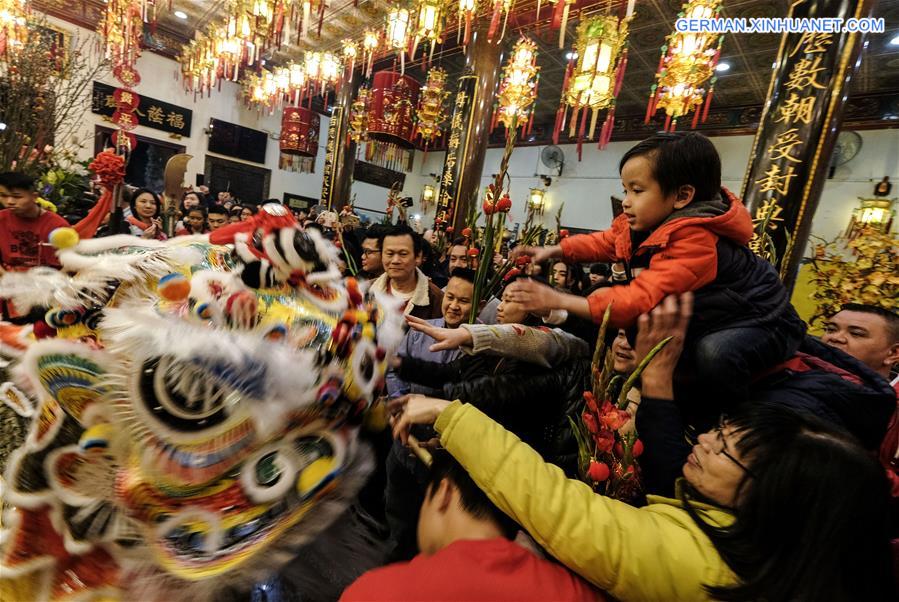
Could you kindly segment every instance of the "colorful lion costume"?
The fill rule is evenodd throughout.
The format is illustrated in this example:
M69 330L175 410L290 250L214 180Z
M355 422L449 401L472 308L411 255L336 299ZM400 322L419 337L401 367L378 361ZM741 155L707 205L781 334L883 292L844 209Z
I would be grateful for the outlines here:
M346 509L372 467L370 458L357 441L358 424L382 383L387 359L402 337L401 315L390 300L363 295L353 279L342 280L335 266L337 250L314 231L303 231L283 207L267 204L256 218L207 237L185 237L164 243L123 236L77 242L63 231L56 242L65 272L38 269L0 279L0 297L11 299L19 312L49 306L45 319L23 330L3 325L4 352L18 385L4 385L4 430L26 418L31 422L24 443L9 455L1 495L4 503L0 600L143 600L216 599L225 589L246 587L280 567Z

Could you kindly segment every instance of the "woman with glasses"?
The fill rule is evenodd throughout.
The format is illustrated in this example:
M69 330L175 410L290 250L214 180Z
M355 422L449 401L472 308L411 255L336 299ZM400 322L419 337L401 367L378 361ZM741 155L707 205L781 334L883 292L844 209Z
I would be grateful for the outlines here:
M566 478L560 469L543 461L535 451L469 404L419 397L408 400L394 420L394 434L405 441L410 425L433 423L442 444L466 469L491 500L529 532L553 557L619 600L802 600L894 600L888 538L888 487L882 470L854 439L826 424L778 405L757 405L722 420L719 426L699 436L683 468L675 499L649 495L647 507L638 508L594 493L586 483ZM664 336L675 336L643 374L644 401L670 394L671 377L680 352L693 300L687 294L680 305L672 296L639 322L638 356ZM682 436L682 425L674 424L670 436Z

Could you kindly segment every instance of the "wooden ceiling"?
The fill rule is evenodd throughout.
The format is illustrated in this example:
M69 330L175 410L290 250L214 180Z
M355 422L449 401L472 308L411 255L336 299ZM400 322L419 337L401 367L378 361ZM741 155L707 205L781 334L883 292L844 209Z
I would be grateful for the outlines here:
M751 130L763 104L780 36L772 34L736 35L727 35L723 45L721 61L731 65L729 70L719 74L708 129ZM869 36L859 72L850 87L852 101L847 117L848 122L863 127L899 127L899 46L891 46L888 42L899 34L899 0L876 0L873 16L885 18L887 34ZM664 38L671 30L683 0L639 0L630 30L629 61L616 112L625 122L630 115L634 124L644 113ZM551 10L545 1L539 31L535 31L534 19L536 0L516 0L515 11L526 24L520 27L511 18L505 40L508 45L523 32L538 41L541 78L532 143L546 142L557 110L568 49L558 49L558 31L550 31L546 25ZM386 0L348 0L331 0L323 19L320 37L313 33L297 43L286 45L268 58L273 63L299 57L304 49L338 50L341 40L348 37L359 39L366 28L382 26L388 5ZM215 20L221 20L225 7L225 1L174 0L172 12L162 0L156 32L148 35L148 47L173 57L196 30ZM102 0L35 0L37 7L62 18L88 26L96 22L103 8ZM724 0L724 17L781 17L787 14L789 0ZM450 90L455 88L455 78L462 72L463 50L456 43L456 35L451 33L437 50L434 63L448 70ZM407 72L423 82L426 74L419 61L407 67ZM573 44L577 18L574 12L566 35L566 46ZM394 57L384 57L375 68L391 68ZM578 4L605 4L606 0L582 0ZM183 11L189 17L183 20L174 16L173 10ZM616 139L620 129L628 129L623 121L616 129Z

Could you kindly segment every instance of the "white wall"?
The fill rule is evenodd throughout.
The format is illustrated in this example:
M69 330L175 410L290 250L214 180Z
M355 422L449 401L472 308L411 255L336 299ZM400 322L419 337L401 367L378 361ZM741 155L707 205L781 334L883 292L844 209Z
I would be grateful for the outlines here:
M564 226L595 229L608 227L612 217L610 195L621 196L622 189L618 173L618 161L635 142L611 142L604 151L599 151L594 143L583 146L583 161L577 162L576 145L562 145L566 160L562 177L554 176L545 196L547 206L543 218L545 225L554 226L554 215L560 203L564 202L562 221ZM837 169L834 178L826 181L812 229L816 235L831 239L844 231L849 221L852 210L858 206L858 196L871 196L874 184L889 174L891 182L899 180L899 129L861 131L863 145L859 154L847 164ZM514 150L509 167L513 205L509 220L510 224L523 221L529 188L543 186L536 173L548 173L547 169L539 164L539 154L543 147L519 147ZM741 190L753 140L753 136L719 136L711 138L722 158L722 184L739 195ZM444 153L429 153L423 166L415 166L422 185L428 181L427 173L441 173ZM482 179L482 188L492 181L491 175L498 171L503 149L488 149ZM893 188L899 197L898 183ZM411 196L417 199L421 189Z
M193 95L185 92L182 86L177 62L145 50L136 65L142 81L134 90L139 94L191 109L193 113L190 136L178 139L165 132L138 125L133 134L185 146L188 154L193 155L186 172L185 183L194 184L196 173L203 173L208 143L204 130L212 118L276 134L280 132L280 111L271 116L247 109L238 97L239 86L229 82L223 83L221 90L213 92L211 96L194 100ZM287 192L315 198L320 197L324 162L324 146L327 140L328 117L321 117L320 145L314 174L283 171L278 168L279 151L278 140L268 139L265 165L244 162L235 158L212 154L236 162L241 162L271 170L270 198L280 198ZM83 142L78 156L84 160L93 157L95 125L112 127L103 117L92 113L87 100L78 139ZM363 183L354 183L352 193L356 195L358 205L383 211L386 205L387 189ZM51 17L47 17L51 23L78 36L96 36L93 32ZM412 177L404 192L408 195L418 198L421 187L417 177ZM102 82L116 86L120 85L110 74ZM415 171L421 159L416 156Z

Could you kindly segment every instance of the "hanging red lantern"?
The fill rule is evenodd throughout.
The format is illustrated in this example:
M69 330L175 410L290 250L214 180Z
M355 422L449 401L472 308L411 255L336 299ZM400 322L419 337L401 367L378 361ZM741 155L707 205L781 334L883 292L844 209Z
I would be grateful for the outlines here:
M417 105L421 84L413 78L395 71L380 71L373 74L369 105L368 131L370 139L395 143L410 149L413 143L415 121L413 108Z
M287 154L313 157L317 155L320 124L320 118L318 114L304 107L287 107L283 110L280 140L280 152Z

